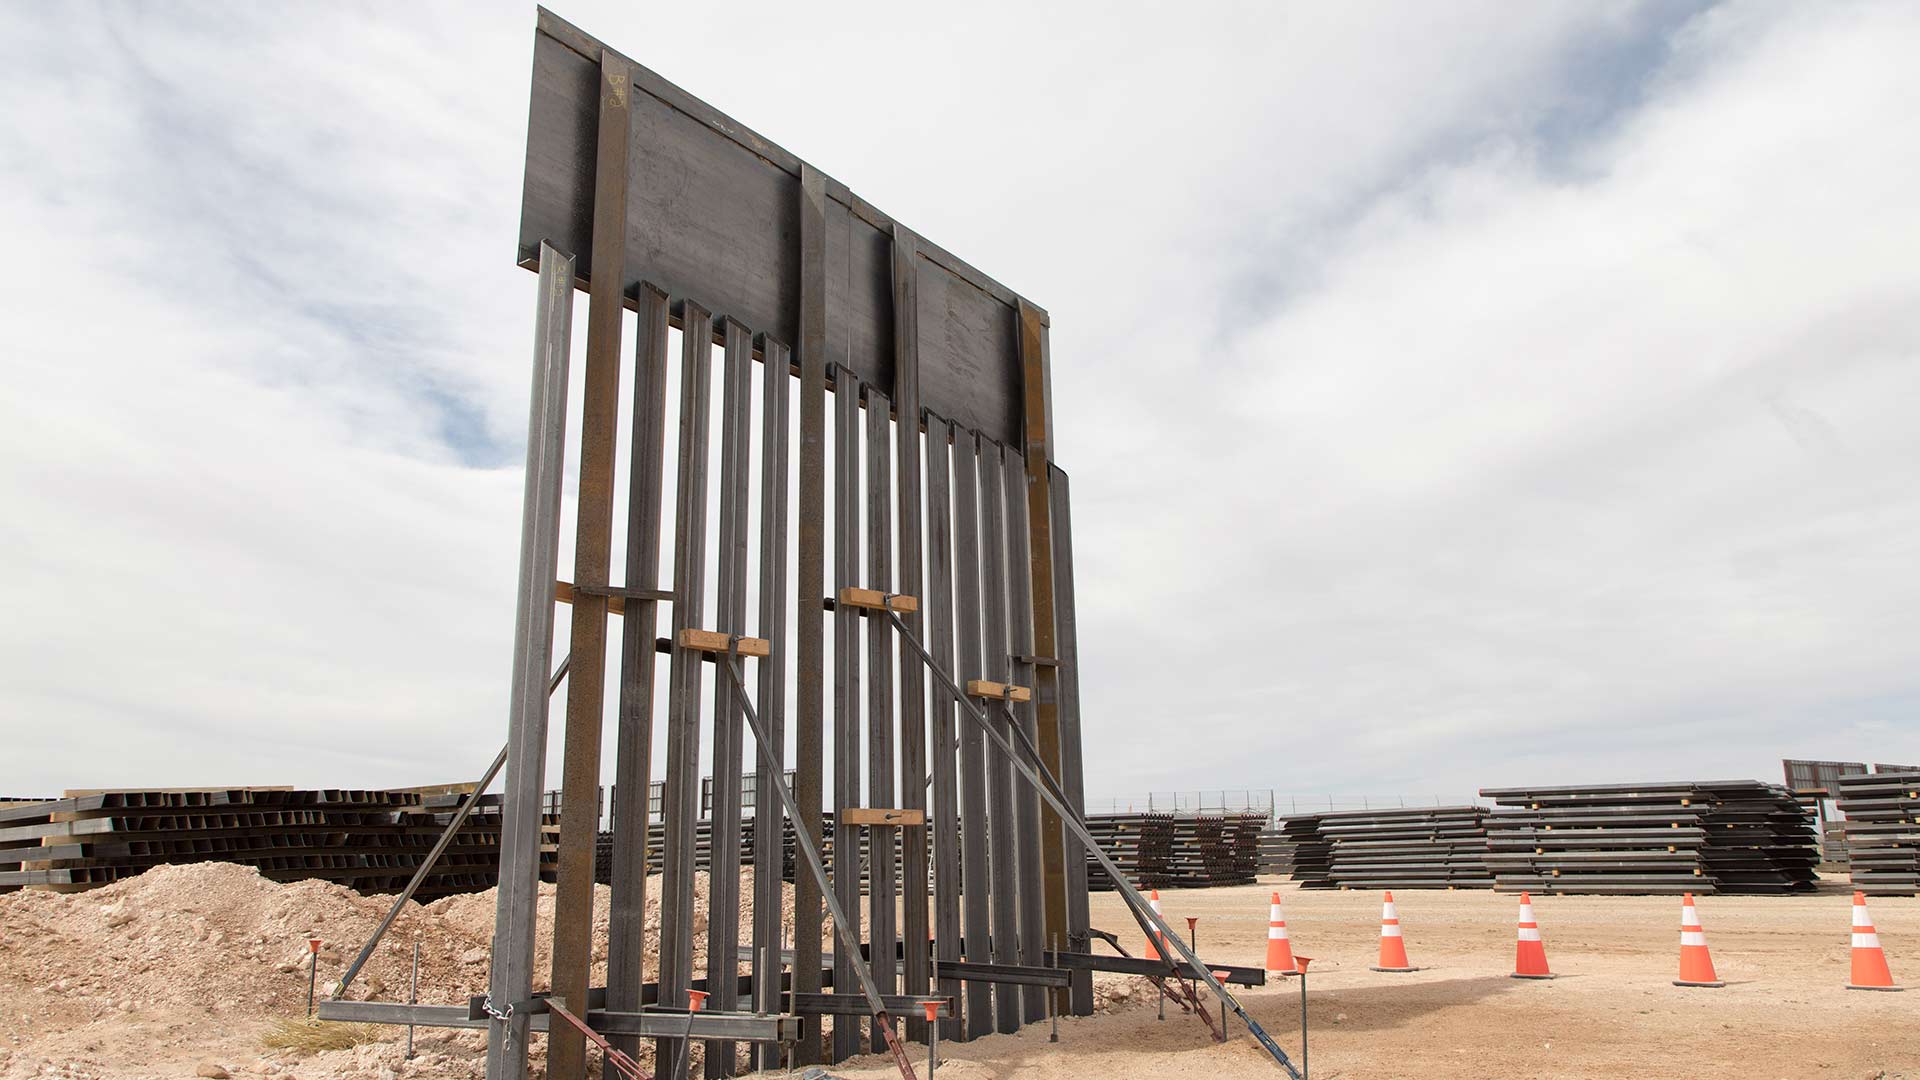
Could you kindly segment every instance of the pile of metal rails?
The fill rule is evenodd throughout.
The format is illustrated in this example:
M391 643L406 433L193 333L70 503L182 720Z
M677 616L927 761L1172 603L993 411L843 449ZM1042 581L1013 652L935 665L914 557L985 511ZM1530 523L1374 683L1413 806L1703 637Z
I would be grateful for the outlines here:
M1432 888L1485 887L1494 883L1487 864L1486 806L1456 806L1399 808L1316 814L1287 819L1286 829L1299 838L1293 875L1303 888Z
M1482 789L1500 808L1484 819L1488 840L1487 862L1501 891L1634 894L1693 892L1767 894L1809 891L1815 887L1820 851L1814 816L1786 787L1747 780Z
M328 880L368 893L401 891L447 827L466 794L384 790L239 788L235 789L119 791L80 794L0 808L0 892L34 885L58 891L81 891L135 876L156 865L216 861L251 866L273 881ZM416 894L422 900L493 887L498 878L499 797L482 797ZM542 871L552 875L558 816L543 817Z
M1862 892L1882 896L1914 896L1920 889L1920 771L1878 771L1869 775L1845 776L1838 780L1836 793L1839 811L1844 815L1853 886Z
M1277 830L1288 850L1287 870L1297 881L1325 881L1329 878L1332 849L1331 841L1318 830L1318 815L1297 815L1279 821Z
M1257 867L1259 874L1286 876L1294 871L1296 844L1278 825L1263 829L1259 837Z
M602 831L597 835L595 880L601 884L612 884L616 832ZM789 818L782 818L782 879L795 882L798 868L798 850L795 823ZM666 837L664 823L656 820L648 824L647 870L650 875L664 873ZM712 820L702 819L696 823L695 842L695 871L709 873L712 865ZM739 830L738 866L753 866L755 817L741 819ZM824 858L830 858L833 848L833 813L822 813L822 834L814 839ZM859 863L863 873L863 884L869 865L869 833L862 832ZM897 835L893 841L897 852L900 845Z
M1096 840L1140 888L1197 888L1251 883L1257 880L1260 865L1261 833L1268 819L1262 812L1218 814L1131 813L1088 816L1087 823ZM1087 865L1089 889L1106 891L1114 889L1111 879L1090 856Z

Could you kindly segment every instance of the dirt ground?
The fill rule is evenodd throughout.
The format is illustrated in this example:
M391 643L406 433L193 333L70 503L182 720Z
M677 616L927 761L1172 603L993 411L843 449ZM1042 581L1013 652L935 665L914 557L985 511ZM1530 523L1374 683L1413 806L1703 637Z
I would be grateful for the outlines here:
M1516 897L1485 892L1400 892L1398 905L1415 974L1371 973L1378 939L1379 894L1298 890L1272 879L1256 887L1162 892L1167 917L1177 926L1198 915L1201 953L1217 962L1256 965L1264 958L1268 891L1280 887L1296 950L1314 957L1310 984L1311 1068L1316 1077L1807 1077L1920 1079L1920 995L1847 992L1849 894L1842 882L1807 897L1704 897L1699 908L1724 990L1676 989L1677 897L1539 897L1535 904L1556 982L1512 981ZM262 1047L272 1018L301 1015L307 972L296 961L309 928L328 940L319 978L327 982L384 909L385 900L318 883L276 886L239 867L202 866L169 868L90 894L18 893L0 898L0 1080L115 1080L225 1073L237 1080L371 1080L479 1076L485 1043L479 1032L420 1032L419 1057L403 1059L400 1028L366 1046L306 1055ZM1154 989L1143 980L1102 976L1100 1016L1062 1020L1059 1044L1049 1044L1046 1025L942 1048L941 1077L1264 1077L1280 1075L1237 1021L1226 1044L1212 1043L1200 1021L1173 1008L1157 1020ZM410 910L397 933L426 943L422 999L456 1001L484 980L491 900L475 896ZM1920 984L1920 899L1877 899L1870 906L1897 978ZM1289 1054L1299 1059L1299 987L1290 980L1244 991L1241 1001ZM371 969L386 1000L405 994L405 948L395 948ZM867 1056L833 1068L834 1075L857 1078L897 1076L887 1059ZM1095 894L1094 925L1117 931L1131 925L1113 894Z
M1395 899L1415 974L1377 973L1379 893L1300 890L1270 878L1258 887L1162 892L1164 912L1175 927L1197 915L1200 952L1211 961L1248 964L1264 962L1268 893L1279 886L1294 948L1313 958L1309 978L1310 1068L1313 1077L1426 1078L1916 1078L1920 1068L1920 899L1876 897L1868 904L1897 980L1917 985L1914 991L1888 994L1847 991L1851 894L1842 881L1803 897L1702 897L1698 907L1723 990L1675 988L1680 900L1676 897L1537 897L1534 905L1556 981L1511 980L1518 897L1484 891L1401 891ZM1227 1078L1281 1075L1237 1022L1227 1045L1211 1043L1198 1020L1172 1012L1159 1022L1150 990L1135 1007L1113 1015L1062 1021L1060 1044L1049 1045L1044 1027L949 1048L940 1075L963 1077ZM1300 1044L1298 983L1279 980L1239 996L1252 1015L1297 1062ZM1131 923L1114 894L1095 894L1093 925L1114 930ZM887 1062L862 1059L834 1070L852 1079L897 1075Z

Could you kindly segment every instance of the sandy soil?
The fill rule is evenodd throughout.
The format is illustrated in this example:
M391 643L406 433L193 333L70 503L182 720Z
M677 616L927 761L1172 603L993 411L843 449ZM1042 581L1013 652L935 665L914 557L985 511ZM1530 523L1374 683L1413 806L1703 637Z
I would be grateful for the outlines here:
M1801 897L1705 897L1698 902L1717 972L1729 985L1722 990L1675 988L1680 899L1664 897L1541 897L1534 902L1551 965L1562 977L1550 982L1511 980L1517 897L1483 891L1399 892L1396 900L1415 974L1369 972L1377 956L1379 894L1280 888L1294 947L1314 959L1309 980L1310 1065L1313 1077L1423 1078L1664 1077L1707 1078L1920 1078L1920 900L1876 898L1869 905L1897 978L1917 988L1896 995L1847 991L1851 893L1836 883L1820 894ZM1119 1077L1163 1079L1281 1076L1237 1022L1228 1044L1214 1044L1198 1020L1172 1011L1159 1022L1151 990L1119 1014L1062 1021L1060 1044L1049 1045L1045 1027L943 1048L940 1075L951 1077ZM1164 910L1175 927L1196 914L1202 956L1225 963L1263 963L1270 881L1258 887L1162 892ZM1253 1017L1297 1060L1300 1043L1298 983L1288 980L1240 995ZM1131 922L1113 894L1095 894L1094 925L1115 931ZM849 1078L898 1076L889 1062L864 1057L834 1069Z
M1369 972L1377 948L1378 894L1302 891L1280 885L1296 950L1315 957L1310 987L1313 1074L1322 1077L1751 1077L1920 1078L1920 995L1847 992L1849 895L1842 884L1808 897L1707 897L1699 909L1725 990L1676 989L1677 898L1543 897L1535 902L1556 982L1511 980L1516 898L1485 892L1402 892L1397 900L1416 974ZM0 898L0 1080L190 1077L207 1065L241 1080L365 1080L478 1075L483 1046L479 1033L421 1032L420 1056L405 1061L398 1039L311 1056L265 1051L259 1042L272 1017L301 1013L307 974L295 961L309 927L345 947L323 953L322 983L383 910L385 901L314 883L277 887L238 867L173 867L99 892L70 896L22 893ZM1229 1043L1212 1043L1200 1022L1170 1006L1166 1020L1156 1019L1154 990L1142 980L1102 977L1103 1015L1061 1021L1059 1044L1049 1044L1045 1025L965 1044L942 1044L941 1077L1219 1077L1280 1075L1236 1021ZM474 898L415 909L403 921L400 940L428 942L426 1000L454 1000L483 978L491 903ZM1222 963L1259 964L1264 956L1268 883L1255 887L1162 893L1170 920L1197 914L1202 953ZM1920 983L1920 900L1876 899L1871 907L1897 977ZM1241 995L1254 1017L1298 1059L1298 984L1288 980ZM404 991L404 948L374 965L386 999ZM888 1060L870 1056L834 1068L849 1078L897 1076ZM1116 931L1130 924L1115 897L1095 896L1094 923Z
M0 896L0 1053L0 1080L46 1077L86 1080L225 1074L298 1079L393 1080L400 1076L478 1077L484 1069L484 1033L420 1029L415 1059L403 1055L404 1029L380 1029L386 1042L309 1055L267 1050L261 1041L275 1020L304 1017L310 983L309 934L322 939L317 968L318 993L324 997L393 902L318 880L279 885L238 864L201 863L162 867L97 890L73 894L28 890ZM490 890L406 907L350 993L355 1000L406 1000L413 942L421 944L419 1001L429 1004L464 1004L469 993L485 989L496 895ZM534 988L544 989L550 964L554 885L541 885ZM604 984L609 890L596 885L592 979ZM694 962L704 970L706 875L695 875ZM653 877L648 892L647 928L658 931L660 878ZM651 979L659 961L650 935L642 967ZM783 886L783 902L791 925L792 886ZM750 893L753 873L741 871L741 889ZM536 1064L543 1058L544 1039L532 1048ZM749 940L748 917L742 916L742 940ZM642 1045L641 1060L651 1060L651 1045Z

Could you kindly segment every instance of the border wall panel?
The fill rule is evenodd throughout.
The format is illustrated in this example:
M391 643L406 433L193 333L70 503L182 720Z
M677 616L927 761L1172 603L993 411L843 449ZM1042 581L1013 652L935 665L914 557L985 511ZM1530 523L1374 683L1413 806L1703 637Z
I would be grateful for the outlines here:
M794 695L794 793L807 836L831 809L862 807L934 810L927 826L829 824L830 887L852 925L824 979L812 877L797 887L793 987L809 1005L795 1062L836 1061L881 1044L867 1019L844 1014L825 1053L823 985L847 996L864 969L884 991L956 991L963 1002L948 1035L1012 1030L1044 1014L1043 990L994 967L1044 963L1050 937L1070 930L1075 869L1061 873L1049 815L924 669L910 634L951 677L1029 684L1037 696L1013 721L1063 771L1070 757L1055 744L1054 657L1012 663L1009 653L1051 652L1055 617L1046 479L1053 443L1044 359L1046 313L777 145L543 9L538 15L517 260L534 268L542 250L571 257L575 287L594 294L588 414L612 414L605 360L623 305L640 311L629 534L660 531L666 469L675 468L673 580L660 581L664 547L630 535L624 583L615 586L590 558L561 597L588 656L577 658L570 713L594 716L604 655L590 655L609 614L624 621L615 791L626 794L604 843L608 876L620 877L612 998L642 992L638 962L647 860L662 863L659 1002L679 1007L698 984L719 981L710 1009L726 1013L743 993L758 1010L780 1009L784 959L777 870L791 870L781 814L744 830L744 704L781 738L787 694ZM694 632L746 634L748 594L756 589L768 657L737 690ZM759 877L750 899L734 879L710 882L707 971L692 970L695 861L739 865L746 836ZM786 575L787 379L799 367L795 573ZM902 593L921 601L896 634L889 616L823 604L845 586ZM670 604L663 763L644 744L657 710L647 675L660 665L651 632ZM701 826L702 693L714 678L712 827ZM576 911L554 934L570 950L555 985L577 982L584 920ZM653 1035L659 1068L670 1074L700 1051L684 1037ZM706 1040L704 1073L719 1078L735 1069L731 1030ZM577 551L610 544L611 522L583 503ZM600 484L603 424L590 429L582 485ZM666 326L682 326L679 387L667 386ZM558 1080L578 1080L579 1055L560 1047L549 1063ZM703 580L708 513L717 514L716 580ZM525 1043L495 1063L494 1080L518 1080ZM534 931L516 907L503 933L518 948ZM587 762L595 749L581 729L566 750L569 766ZM681 417L672 466L661 443L670 408ZM754 380L765 380L758 447L750 430ZM764 812L772 770L755 758L755 796ZM643 801L658 766L665 772L657 815ZM735 920L751 907L752 948L740 949ZM711 408L714 366L722 364L721 416ZM829 437L836 457L829 500L825 465ZM927 1034L919 1018L903 1016L911 1040ZM797 611L791 664L784 620ZM502 873L528 871L524 851ZM580 828L562 838L578 856ZM721 465L706 475L716 439ZM776 1062L757 1045L755 1066Z
M719 311L784 341L800 340L800 160L635 63L624 289L630 291L644 277L676 296L696 296ZM921 245L923 405L1009 445L1021 445L1021 373L1013 335L1015 295L938 247ZM604 46L544 11L536 43L518 258L529 266L543 238L591 266L591 203L597 81L593 56ZM829 275L827 303L840 315L827 326L828 355L874 386L893 386L892 219L829 179L829 263L846 271Z

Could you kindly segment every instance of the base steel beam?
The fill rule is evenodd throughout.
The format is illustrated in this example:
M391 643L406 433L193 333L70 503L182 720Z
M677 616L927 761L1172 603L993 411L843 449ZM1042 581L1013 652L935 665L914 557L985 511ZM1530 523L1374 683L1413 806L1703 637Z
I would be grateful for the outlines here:
M793 1016L658 1009L638 1012L589 1011L585 1016L590 1027L604 1034L654 1038L716 1038L761 1042L792 1041L798 1037L800 1020ZM464 1006L327 1000L316 1004L316 1015L321 1021L369 1023L454 1028L487 1028L492 1021L483 1015L476 1020ZM548 1032L549 1013L514 1010L525 1031Z

